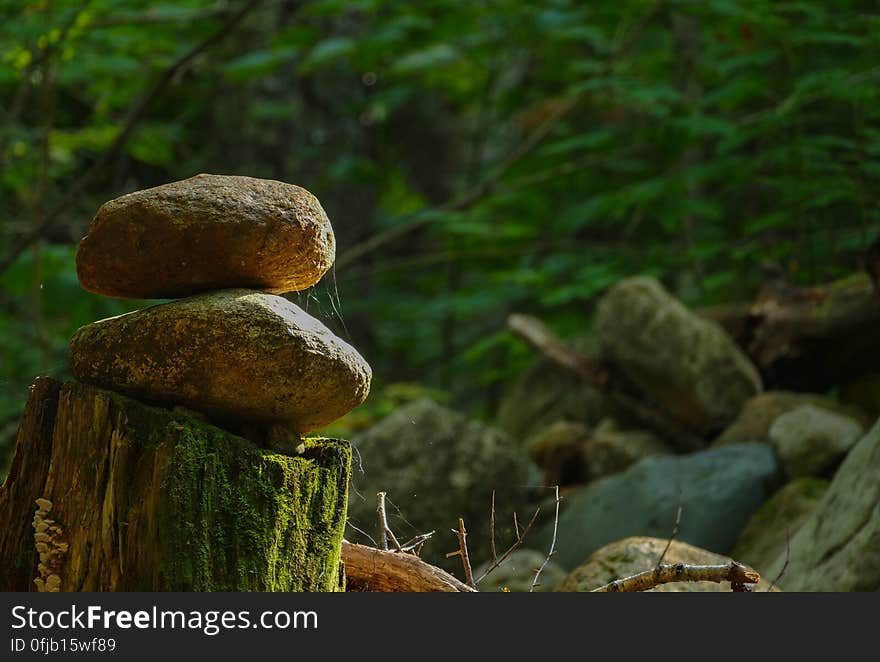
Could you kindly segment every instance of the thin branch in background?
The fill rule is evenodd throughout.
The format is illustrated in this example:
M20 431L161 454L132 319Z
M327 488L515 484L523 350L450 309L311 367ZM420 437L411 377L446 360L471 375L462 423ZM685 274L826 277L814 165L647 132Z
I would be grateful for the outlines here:
M576 105L580 98L576 96L563 102L533 131L502 160L485 179L456 198L438 206L419 211L409 217L410 222L405 221L386 231L376 234L340 255L335 262L337 270L342 270L378 249L427 225L436 219L439 213L466 210L482 200L493 192L498 182L509 169L539 145L566 114Z
M559 510L561 499L559 492L559 486L555 485L555 510L553 532L550 548L547 555L541 565L537 570L530 586L529 592L533 592L538 585L539 578L544 569L551 559L556 553L557 536L559 516Z
M231 14L224 24L204 40L187 51L162 72L155 84L130 107L121 130L112 144L92 165L83 175L70 186L60 201L44 217L40 225L19 238L5 257L0 262L0 273L4 272L33 242L42 237L53 227L61 213L71 208L83 191L92 181L122 150L138 124L143 118L148 108L161 94L168 85L200 54L233 31L242 19L263 1L251 0Z
M378 546L377 543L373 537L365 531L361 529L352 523L350 519L346 519L346 525L350 527L356 531L356 532L360 533L370 540L374 546Z
M466 585L472 588L476 588L472 573L466 540L467 534L463 518L459 518L459 525L458 530L452 529L452 532L457 536L459 543L459 549L455 551L446 554L446 558L449 558L460 555L464 571Z
M790 527L786 527L786 554L783 566L773 581L771 581L767 591L772 591L776 587L786 571L790 562L791 544L791 532Z
M497 557L495 539L495 490L493 490L491 498L490 519L490 547L492 562L493 563L497 562Z
M690 582L709 581L718 583L729 582L734 586L746 587L757 583L760 579L760 575L750 568L731 560L730 564L714 565L690 565L682 563L666 565L625 578L617 580L596 589L592 592L637 592L649 590L659 585L674 582Z
M387 521L385 502L386 493L381 491L377 493L377 511L379 522L381 537L381 549L387 551L388 549L388 537L393 543L397 551L402 551L402 547L389 527Z
M507 558L523 544L526 536L535 523L540 512L540 508L538 508L524 529L520 531L517 520L516 513L514 513L514 522L517 538L515 542L482 573L480 577L476 579L475 583L479 583L494 570L504 563Z
M415 556L419 556L422 547L426 541L432 537L435 531L431 531L417 535L407 542L402 544L400 551L405 552L413 552Z
M659 558L655 568L659 568L662 564L670 548L678 533L683 509L683 493L680 483L678 489L678 503L676 516L673 530L662 553Z

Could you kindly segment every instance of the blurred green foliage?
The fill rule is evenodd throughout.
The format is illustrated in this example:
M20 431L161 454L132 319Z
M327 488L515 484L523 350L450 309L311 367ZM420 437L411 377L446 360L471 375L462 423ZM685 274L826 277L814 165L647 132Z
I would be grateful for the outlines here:
M319 196L333 221L339 241L340 268L299 300L354 343L375 367L377 385L408 380L446 391L471 411L491 412L501 384L527 362L530 352L503 330L511 311L538 313L563 335L583 334L596 296L617 279L635 273L655 273L694 305L747 298L761 280L755 264L774 260L796 281L819 281L858 268L860 252L877 232L880 160L880 19L875 2L754 0L583 2L572 0L401 3L388 0L265 1L231 32L184 67L150 104L122 151L61 214L37 251L27 250L0 278L0 421L16 416L31 377L46 369L63 371L66 340L77 326L137 305L91 297L76 286L71 249L100 203L122 193L205 172L248 174L299 183ZM177 58L212 34L241 1L45 0L26 2L0 0L0 244L4 249L35 225L116 138L132 106ZM390 238L376 250L349 253L378 237Z

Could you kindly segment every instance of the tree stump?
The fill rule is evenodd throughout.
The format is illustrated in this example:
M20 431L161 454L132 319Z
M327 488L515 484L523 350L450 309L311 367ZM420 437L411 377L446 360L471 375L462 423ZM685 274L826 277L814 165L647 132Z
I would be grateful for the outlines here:
M200 420L80 383L60 383L42 376L34 384L19 428L12 467L0 491L0 590L123 591L336 591L344 582L340 561L346 514L351 452L348 442L328 439L308 440L292 455L272 451Z

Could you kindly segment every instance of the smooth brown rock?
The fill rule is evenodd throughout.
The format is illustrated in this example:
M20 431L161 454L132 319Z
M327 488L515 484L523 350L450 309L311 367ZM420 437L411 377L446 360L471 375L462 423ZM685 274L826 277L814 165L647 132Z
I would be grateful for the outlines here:
M248 177L200 174L192 178L124 195L108 202L99 209L78 248L76 259L78 276L84 289L107 296L130 298L176 298L212 290L245 287L276 293L306 289L319 281L335 260L335 240L332 227L318 200L305 189L282 182Z
M221 420L283 423L301 434L331 423L365 400L369 390L372 369L354 348L331 333L329 329L288 300L269 294L240 289L222 291L175 301L93 323L78 330L70 343L70 360L74 375L80 380L150 402L183 405Z

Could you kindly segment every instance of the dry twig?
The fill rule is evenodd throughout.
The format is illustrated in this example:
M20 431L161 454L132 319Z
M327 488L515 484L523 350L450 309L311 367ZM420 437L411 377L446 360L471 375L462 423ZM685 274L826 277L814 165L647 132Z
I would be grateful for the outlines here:
M559 486L555 485L555 510L553 532L551 545L547 555L541 565L537 570L530 586L529 592L533 592L538 585L538 580L545 567L556 553L557 536L559 516L559 508L561 500L559 493Z
M452 552L446 554L446 558L450 558L454 556L460 556L461 558L465 576L465 583L470 587L475 589L475 584L472 573L466 540L467 534L463 518L459 518L459 525L458 530L452 529L453 533L457 536L459 543L459 550Z
M480 577L475 580L475 583L479 583L494 570L504 563L507 558L522 545L526 536L536 521L537 517L541 510L537 508L531 519L521 532L518 524L516 514L514 511L514 522L517 539L501 556L493 560L489 567L482 573Z
M403 551L402 547L388 525L385 504L386 492L377 492L377 512L379 520L381 539L381 550L388 550L388 538L390 538L398 552Z
M729 564L715 565L690 565L682 563L662 565L652 570L647 571L625 578L617 580L596 589L592 592L634 592L645 591L665 583L692 581L709 581L719 583L727 581L733 586L745 591L749 590L746 586L756 584L760 579L760 575L755 571L732 560Z
M678 533L683 509L683 493L680 485L679 484L678 497L678 504L675 522L674 525L673 530L662 553L659 558L655 568L659 568L662 564L672 544Z

